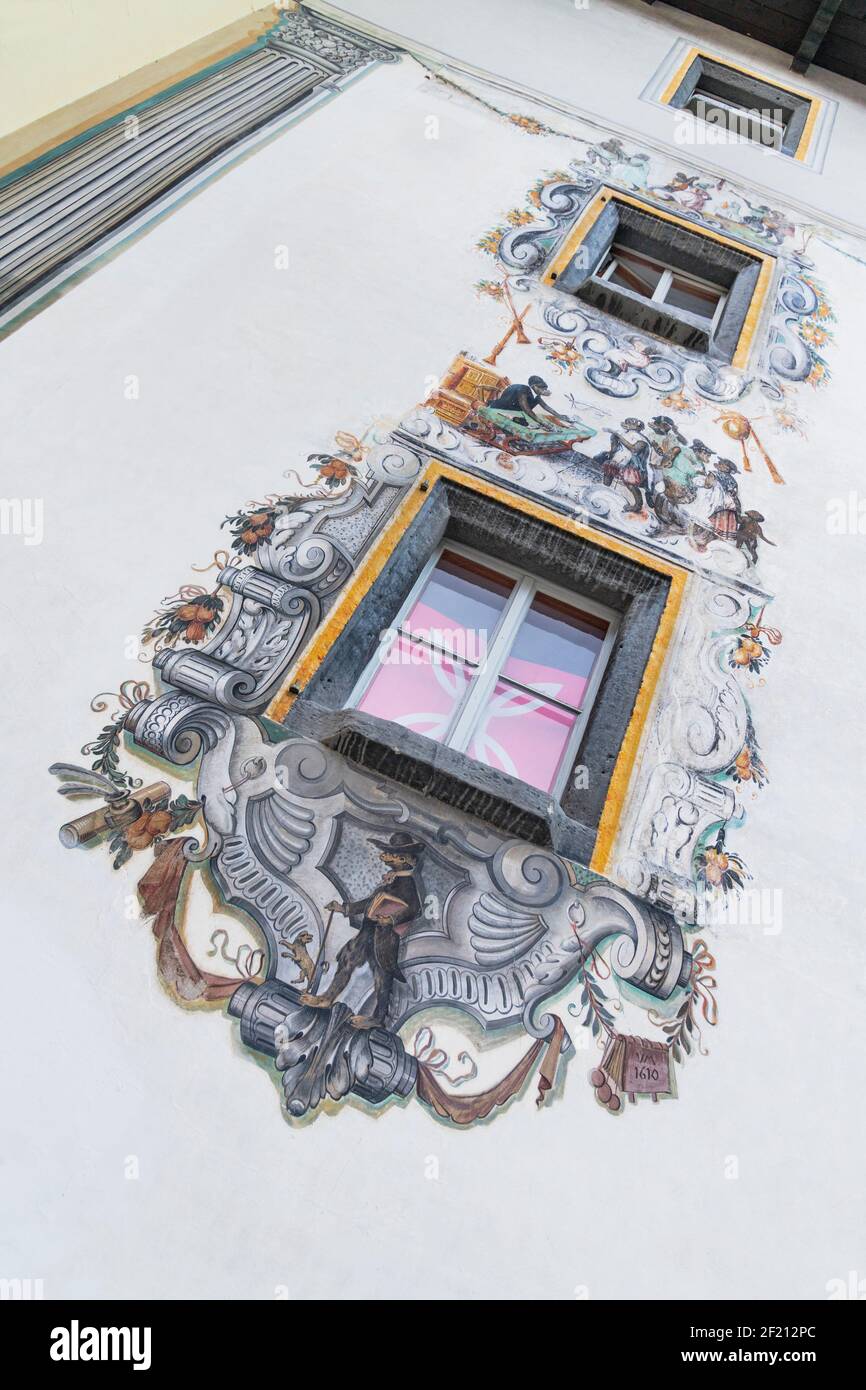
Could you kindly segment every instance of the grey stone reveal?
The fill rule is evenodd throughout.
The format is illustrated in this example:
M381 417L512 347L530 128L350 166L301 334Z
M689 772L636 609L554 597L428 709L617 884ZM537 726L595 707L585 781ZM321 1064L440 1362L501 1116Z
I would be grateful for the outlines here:
M809 99L776 87L770 83L740 72L714 60L699 55L690 66L668 104L677 109L693 109L693 101L696 89L699 85L703 91L722 100L751 109L780 111L785 127L780 152L791 156L796 153L811 106Z
M732 360L761 271L761 262L745 248L741 251L700 233L672 223L612 197L556 281L556 285L597 308L642 330L725 363ZM614 242L656 259L681 272L709 280L725 289L728 299L712 334L705 321L687 312L651 302L621 286L613 286L595 274Z
M566 857L589 864L613 768L630 719L668 594L669 579L593 542L553 527L451 481L439 478L390 560L283 721L287 731L326 743L357 764L435 798L529 842L546 845ZM560 803L544 792L397 725L345 706L359 677L374 654L382 630L390 626L423 565L444 539L462 542L493 558L507 561L576 594L603 603L621 615L616 641L574 764L587 768L586 788L575 787L573 774Z

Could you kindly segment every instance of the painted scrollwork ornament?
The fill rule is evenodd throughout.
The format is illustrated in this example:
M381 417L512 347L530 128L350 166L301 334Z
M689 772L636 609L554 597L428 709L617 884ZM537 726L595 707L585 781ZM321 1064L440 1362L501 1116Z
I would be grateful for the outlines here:
M538 1077L537 1104L549 1104L586 1037L599 1054L588 1072L596 1099L611 1115L629 1112L624 1098L676 1096L676 1067L703 1048L701 1027L717 1023L715 958L696 932L702 892L736 893L749 876L734 839L745 805L769 779L750 698L781 638L756 568L760 547L776 545L772 524L739 497L745 473L788 486L751 397L791 420L787 397L797 383L824 384L829 374L818 354L833 314L805 252L791 251L789 232L755 209L742 216L742 236L773 241L780 264L763 355L750 374L634 330L540 280L549 256L617 169L646 170L616 139L599 146L581 138L584 158L533 188L530 204L484 242L500 277L486 289L509 320L487 355L460 353L445 382L392 428L380 423L361 437L341 428L328 449L307 457L309 485L287 468L281 490L242 506L223 521L224 551L216 551L214 587L185 582L158 606L143 635L158 683L121 688L116 712L73 762L52 765L65 798L96 800L96 809L62 826L64 844L106 843L119 870L141 856L140 898L155 939L160 979L180 1003L224 1007L244 1044L271 1059L291 1122L349 1101L373 1107L416 1097L443 1121L470 1125L512 1102ZM681 577L686 598L660 652L658 684L600 874L366 770L327 745L273 723L276 692L296 698L302 659L355 575L432 458L548 502L572 528L622 537ZM287 18L270 42L287 53L305 47L337 76L396 54L303 11ZM529 369L516 381L501 372L521 355L591 389L589 402L569 392L544 422L534 415L551 398L548 383ZM219 905L221 919L201 942L188 928L189 903L205 891ZM160 780L146 785L121 760L136 756L160 767ZM673 179L652 189L660 204L696 190ZM688 215L696 224L727 216L702 189L707 208Z

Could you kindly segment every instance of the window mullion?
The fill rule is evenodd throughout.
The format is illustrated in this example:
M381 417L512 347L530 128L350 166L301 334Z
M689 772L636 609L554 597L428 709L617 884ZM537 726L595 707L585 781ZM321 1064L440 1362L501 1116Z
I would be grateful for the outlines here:
M488 701L520 626L533 599L537 583L529 577L524 577L518 585L501 620L499 629L484 661L480 665L462 709L447 737L447 745L459 751L465 751L480 716Z
M471 678L464 693L456 704L442 742L449 747L461 748L463 745L458 741L464 728L464 716L468 707L475 708L477 696L476 691L479 686L485 683L487 674L487 664L492 653L498 651L502 633L508 623L513 606L519 595L526 580L520 577L518 571L511 571L507 576L516 580L514 588L494 628L494 636L485 658L474 664L462 661L461 664L471 670ZM471 726L472 714L468 718Z
M655 291L652 297L654 302L665 303L667 293L670 289L673 276L673 272L669 269L665 269L662 274Z

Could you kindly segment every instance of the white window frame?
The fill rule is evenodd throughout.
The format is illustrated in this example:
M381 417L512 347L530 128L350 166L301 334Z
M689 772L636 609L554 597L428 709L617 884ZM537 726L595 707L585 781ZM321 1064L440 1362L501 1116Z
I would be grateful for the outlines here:
M631 292L647 303L656 303L673 315L687 311L678 311L676 306L666 304L666 295L670 288L674 278L685 281L698 287L712 290L720 294L712 319L700 320L706 324L709 334L714 331L727 301L727 294L719 285L668 266L663 262L642 252L635 252L646 262L662 271L661 277L652 295L643 295L636 291ZM617 247L615 243L610 249L607 260L599 270L597 278L607 281L618 265ZM696 319L701 319L700 315L691 315Z
M518 631L538 592L606 621L607 631L586 687L580 709L538 692L505 675L501 678L520 691L577 715L565 746L554 783L550 789L535 789L558 800L564 789L574 762L617 635L620 615L612 609L461 544L445 540L425 564L392 623L388 637L365 668L350 695L345 708L357 708L401 631L402 624L445 551L457 554L515 581L515 586L489 638L485 657L475 664L406 632L407 638L477 672L455 707L442 739L429 742L448 747L469 757L467 747L498 681Z
M772 132L773 136L778 136L778 147L780 151L788 128L788 122L780 122L765 118L757 108L752 108L717 97L706 91L697 85L691 95L685 109L698 119L710 124L704 112L693 109L691 103L703 102L704 108L716 108L737 116L738 127L733 133L733 138L751 143L762 144L739 127L743 125L754 125Z

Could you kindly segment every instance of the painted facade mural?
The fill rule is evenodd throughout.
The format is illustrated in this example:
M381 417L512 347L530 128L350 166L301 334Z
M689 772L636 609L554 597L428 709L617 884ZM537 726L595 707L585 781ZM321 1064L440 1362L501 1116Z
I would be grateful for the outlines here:
M752 881L736 835L773 770L764 760L757 694L781 638L761 571L768 554L785 543L771 503L777 489L797 486L785 460L785 437L806 435L808 399L831 382L834 311L809 255L810 241L824 236L714 178L670 168L620 140L573 137L581 149L569 166L544 175L477 245L489 264L473 289L479 317L476 351L458 351L436 386L392 431L339 432L333 448L307 459L310 485L289 469L290 488L247 502L225 519L214 558L159 604L142 631L142 652L155 675L93 699L103 723L81 750L85 761L53 765L62 795L99 804L61 829L64 845L103 845L116 870L140 860L139 896L155 937L160 980L181 1004L225 1006L246 1046L274 1061L288 1118L297 1120L350 1098L370 1108L415 1096L445 1123L481 1122L535 1081L538 1105L561 1092L566 1071L582 1070L601 1109L627 1114L630 1100L677 1096L680 1069L718 1020L716 962L705 930ZM286 730L284 715L304 683L297 674L310 647L357 609L364 567L436 465L449 466L481 487L494 484L589 529L619 553L660 557L683 572L683 595L617 822L597 843L591 865L574 862L375 771L325 741ZM640 333L542 282L542 271L601 184L625 190L772 253L777 265L760 349L743 371ZM207 940L188 938L187 910L196 878L206 882L222 910ZM536 137L563 133L487 102L492 114ZM500 336L488 347L492 309Z
M496 258L498 275L478 281L476 292L500 304L510 320L506 333L479 363L456 360L429 406L406 424L409 433L455 458L472 456L482 468L531 483L533 490L567 498L587 514L626 525L643 540L656 541L724 573L739 574L757 566L762 546L777 544L765 528L767 516L749 503L750 474L763 469L776 486L787 481L767 440L808 433L798 386L822 389L830 379L826 352L832 344L834 312L804 248L817 230L796 228L767 207L754 208L719 181L679 173L662 184L652 183L650 156L626 151L618 139L587 148L585 159L534 184L523 207L512 208L502 222L479 240L479 250ZM699 226L722 229L758 246L779 248L773 307L757 372L744 372L635 331L574 298L542 286L538 272L603 184L646 194L647 206L673 204ZM503 350L514 343L527 347L523 396L494 369ZM644 398L643 408L624 417L591 397L595 394L620 401Z

